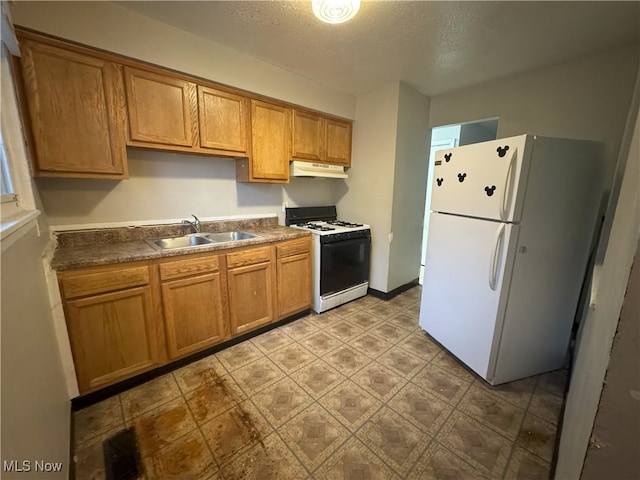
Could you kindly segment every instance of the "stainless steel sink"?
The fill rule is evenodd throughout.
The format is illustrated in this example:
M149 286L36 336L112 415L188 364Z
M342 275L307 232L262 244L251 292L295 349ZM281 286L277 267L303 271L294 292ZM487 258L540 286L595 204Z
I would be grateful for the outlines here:
M209 239L215 243L236 241L254 238L258 236L246 232L238 231L230 231L232 232L208 233L203 234L205 238Z
M242 240L254 238L258 236L246 232L238 231L231 232L209 233L197 233L175 237L170 237L148 240L145 241L155 249L160 250L182 248L187 248Z
M213 243L212 241L200 234L192 234L176 237L171 237L149 240L146 242L153 247L160 250L167 249L182 248L206 245Z

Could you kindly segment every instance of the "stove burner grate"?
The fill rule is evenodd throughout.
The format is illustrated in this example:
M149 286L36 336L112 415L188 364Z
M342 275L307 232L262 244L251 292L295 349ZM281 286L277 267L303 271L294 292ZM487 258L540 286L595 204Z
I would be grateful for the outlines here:
M300 224L297 226L301 227L320 231L330 231L335 230L335 228L318 224L309 222L309 223Z
M363 226L363 224L337 220L331 220L326 223L333 225L347 227L359 227Z

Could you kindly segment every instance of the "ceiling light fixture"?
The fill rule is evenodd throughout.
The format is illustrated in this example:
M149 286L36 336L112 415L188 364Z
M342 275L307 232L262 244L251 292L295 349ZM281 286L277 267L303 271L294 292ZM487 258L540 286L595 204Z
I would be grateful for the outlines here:
M346 22L356 15L360 7L360 0L312 0L312 6L313 12L318 19L326 23L335 24Z

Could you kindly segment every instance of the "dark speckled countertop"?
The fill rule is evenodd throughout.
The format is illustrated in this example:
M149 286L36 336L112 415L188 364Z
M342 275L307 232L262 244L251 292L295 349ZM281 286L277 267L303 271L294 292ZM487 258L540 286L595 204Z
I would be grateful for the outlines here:
M55 234L57 244L51 264L52 269L59 271L79 268L169 257L282 241L311 235L307 232L278 225L276 216L244 220L229 220L210 222L202 222L202 232L211 233L233 231L243 231L256 235L256 238L231 242L217 243L194 247L158 250L150 246L145 240L182 235L191 233L190 226L181 224L175 224L84 230L61 232Z

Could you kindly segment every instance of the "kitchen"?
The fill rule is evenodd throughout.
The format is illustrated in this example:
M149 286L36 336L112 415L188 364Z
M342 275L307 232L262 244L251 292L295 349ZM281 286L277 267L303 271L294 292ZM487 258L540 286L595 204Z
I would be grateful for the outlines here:
M342 218L372 224L373 243L371 288L387 293L415 279L416 260L407 251L419 256L422 216L421 207L426 174L422 153L429 147L423 133L431 127L478 118L500 117L499 137L531 132L544 135L602 139L609 143L611 166L617 157L637 67L637 52L632 48L620 48L564 63L427 98L404 83L397 81L374 87L356 97L303 78L178 29L134 13L116 4L47 5L26 3L12 6L15 23L65 38L154 63L347 118L354 118L353 162L348 181L297 179L286 186L235 183L235 164L228 158L212 162L199 157L177 154L162 154L140 149L128 150L130 181L77 181L73 179L39 179L36 183L50 225L84 225L186 217L191 213L205 217L282 213L282 206L336 204ZM216 62L201 62L200 58L215 58ZM206 212L200 210L204 203L209 206Z

